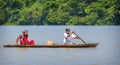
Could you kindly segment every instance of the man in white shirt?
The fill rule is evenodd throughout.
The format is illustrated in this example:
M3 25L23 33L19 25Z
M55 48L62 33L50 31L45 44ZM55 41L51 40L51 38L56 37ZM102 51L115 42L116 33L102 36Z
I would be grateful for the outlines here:
M80 37L76 35L75 36L75 31L70 32L70 30L71 29L67 28L65 30L64 37L64 41L63 39L64 44L74 44L70 41L73 37L75 39L79 39Z

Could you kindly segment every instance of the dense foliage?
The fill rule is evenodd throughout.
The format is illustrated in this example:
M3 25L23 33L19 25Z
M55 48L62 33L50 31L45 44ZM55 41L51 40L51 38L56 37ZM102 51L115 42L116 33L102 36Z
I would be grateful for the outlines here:
M120 25L120 4L119 6L120 0L0 0L0 25Z

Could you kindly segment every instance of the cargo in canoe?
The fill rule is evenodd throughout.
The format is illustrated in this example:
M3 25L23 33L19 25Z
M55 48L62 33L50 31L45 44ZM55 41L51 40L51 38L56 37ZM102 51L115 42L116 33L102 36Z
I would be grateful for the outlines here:
M14 44L9 44L3 45L3 47L7 47L14 48L12 47L21 48L94 48L100 44L98 43L89 43L85 44L80 44L66 45L57 44L53 45L36 45L30 46L32 45L14 45L16 44L12 45Z

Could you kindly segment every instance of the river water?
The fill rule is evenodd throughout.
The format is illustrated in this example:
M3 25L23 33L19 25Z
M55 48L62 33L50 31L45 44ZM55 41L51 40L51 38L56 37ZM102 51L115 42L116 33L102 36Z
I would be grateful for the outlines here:
M120 65L120 61L119 63L120 57L120 26L0 26L0 61L0 65ZM54 41L52 42L63 44L63 35L65 28L70 28L72 32L73 30L77 32L77 34L81 36L86 42L90 43L99 42L100 44L95 48L4 48L3 45L6 44L15 44L15 41L18 35L21 34L21 31L27 29L29 30L29 39L34 39L36 44L44 44L49 40ZM76 40L74 39L72 41L80 44L84 44L79 40Z

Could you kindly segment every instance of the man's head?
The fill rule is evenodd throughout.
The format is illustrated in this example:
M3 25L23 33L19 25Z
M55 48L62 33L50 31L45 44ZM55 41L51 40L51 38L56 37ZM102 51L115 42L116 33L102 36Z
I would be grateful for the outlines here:
M65 29L65 30L68 35L70 33L70 29L68 28Z
M24 30L23 32L22 30L23 35L28 35L28 30Z

